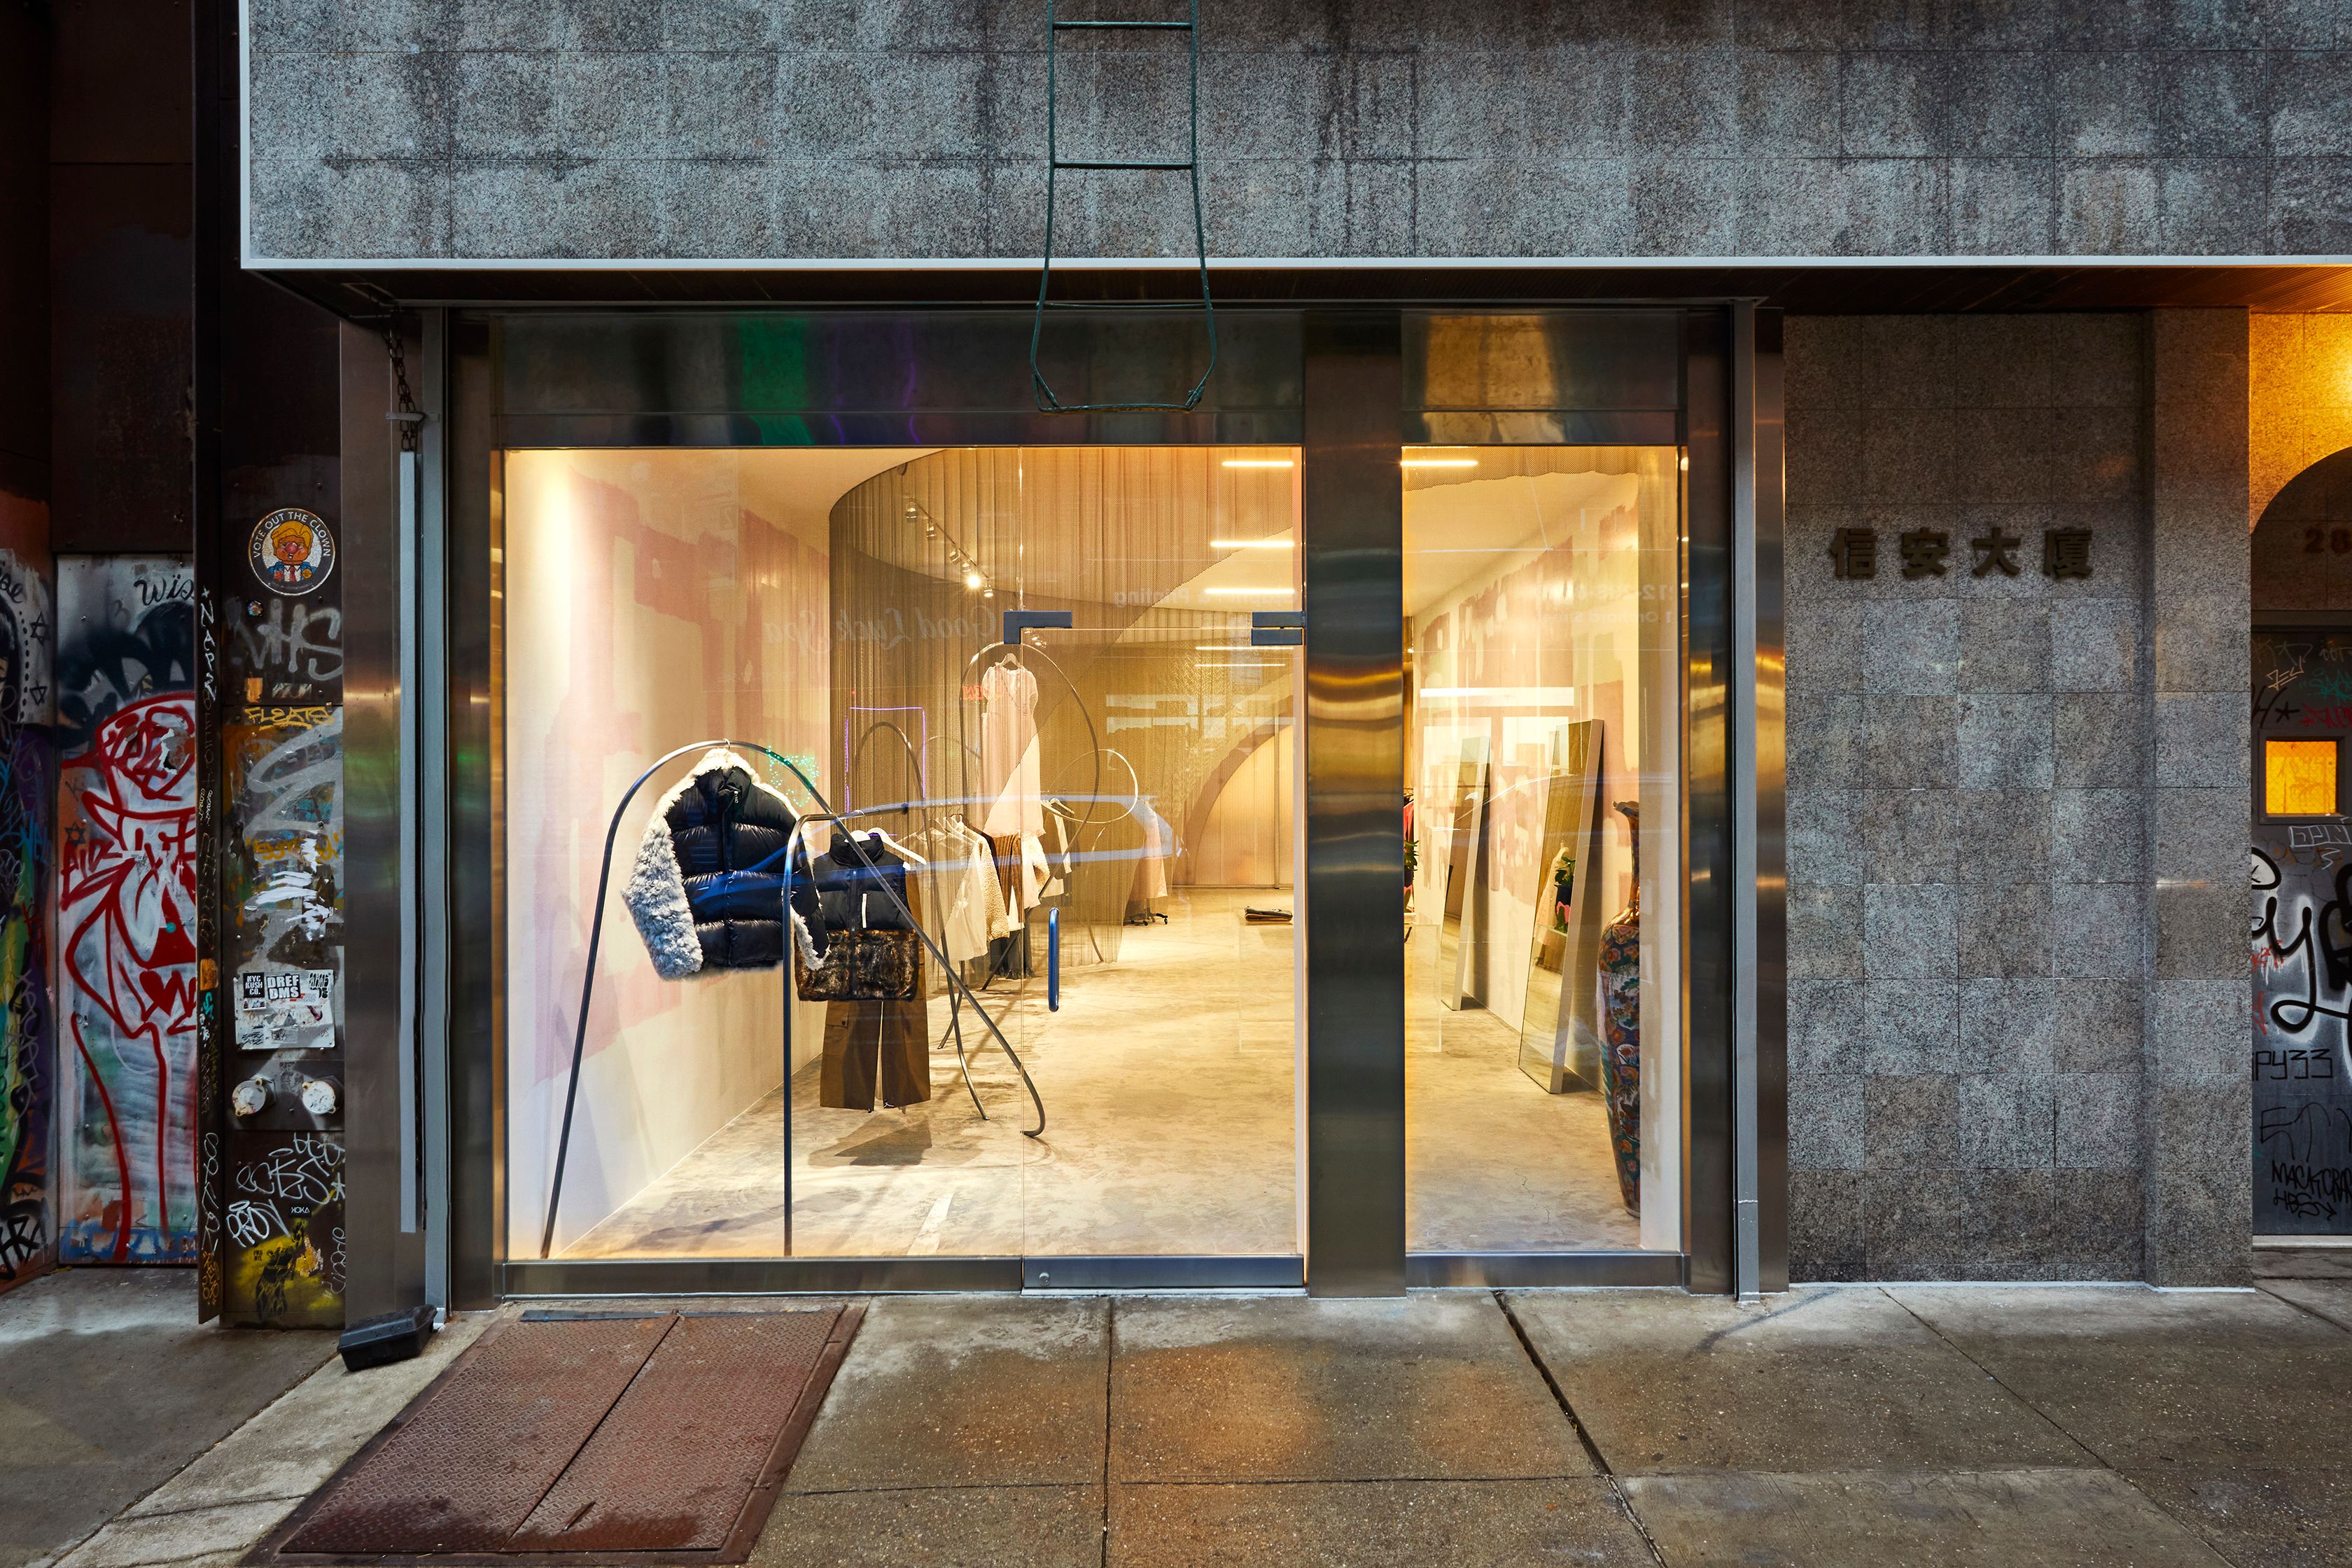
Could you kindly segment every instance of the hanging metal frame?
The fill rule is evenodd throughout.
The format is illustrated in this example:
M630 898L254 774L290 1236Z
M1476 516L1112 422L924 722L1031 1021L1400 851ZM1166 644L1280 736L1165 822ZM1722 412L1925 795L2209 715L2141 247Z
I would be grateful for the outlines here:
M1030 350L1030 367L1037 410L1050 415L1124 412L1192 412L1199 405L1217 360L1216 323L1206 261L1205 228L1199 172L1199 2L1189 0L1188 21L1061 20L1056 13L1056 0L1048 0L1046 41L1048 159L1044 248ZM1048 310L1169 310L1162 301L1055 301L1049 298L1055 252L1058 175L1063 172L1184 173L1190 183L1197 273L1209 353L1202 375L1180 401L1129 401L1066 405L1045 377L1040 360L1043 328ZM1188 47L1188 138L1183 160L1065 160L1058 149L1058 46L1062 34L1097 32L1184 33Z
M799 817L783 847L785 948L782 1016L784 1096L783 1119L783 1247L788 1257L792 1248L792 1121L790 1090L792 1076L792 1020L795 986L790 969L792 869L797 854L804 852L806 830L813 822L828 822L845 828L851 819L905 811L904 802L835 813L811 780L789 757L758 742L716 738L676 748L655 761L625 791L611 819L604 847L558 1149L539 1256L548 1258L559 1208L584 1047L585 1029L593 994L614 849L623 817L636 794L668 763L692 752L738 746L761 752L793 774L818 808ZM1037 1126L1023 1130L1024 1137L1041 1138L1046 1123L1041 1095L1017 1053L929 933L923 930L901 895L885 881L882 889L941 967L952 988L967 1000L1014 1067L1029 1093L1037 1114Z

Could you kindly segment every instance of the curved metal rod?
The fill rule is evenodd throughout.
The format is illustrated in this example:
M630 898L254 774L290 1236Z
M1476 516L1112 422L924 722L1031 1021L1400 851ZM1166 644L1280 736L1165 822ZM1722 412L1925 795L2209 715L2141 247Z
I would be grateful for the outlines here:
M1103 750L1086 701L1062 667L1041 647L1024 643L1010 644L1000 641L980 648L968 660L959 687L969 690L974 668L981 659L999 650L1011 650L1018 657L1033 654L1045 662L1065 686L1087 726L1092 748L1088 757L1094 763L1094 781L1087 816L1081 826L1091 824L1099 795L1101 768L1097 755ZM967 753L973 750L961 734L967 704L959 701L959 744ZM967 787L966 795L977 798L977 792Z
M1016 1069L1032 1098L1038 1123L1034 1129L1023 1129L1024 1137L1040 1138L1047 1122L1040 1094L1017 1053L948 959L943 950L920 925L901 896L885 879L877 880L915 934L938 960L951 986L961 992ZM840 815L825 810L803 816L786 841L786 864L790 866L790 853L794 845L804 845L803 834L811 822L827 821L845 827L854 818L903 810L906 803L863 807ZM787 982L787 1021L792 985Z
M870 724L853 749L847 766L854 772L866 746L877 731L886 730L899 741L913 769L912 782L919 795L915 805L919 815L927 849L931 837L931 809L921 754L898 723L885 719ZM978 1115L983 1121L990 1119L971 1079L962 1043L960 1018L961 1000L950 991L951 1013L950 1028L961 1074ZM940 894L937 871L927 858L925 864L925 879L933 908L944 931L947 910ZM925 1037L928 1042L928 1019L925 1020Z
M821 810L830 810L820 791L791 759L758 742L721 739L698 742L674 749L656 760L626 791L613 814L604 842L592 921L586 965L555 1166L543 1227L540 1258L548 1258L560 1203L584 1046L584 1037L601 941L602 921L607 900L612 854L623 816L635 795L668 763L694 752L740 746L758 751L782 765L797 778ZM786 1119L790 1121L788 1060Z
M1116 749L1099 745L1097 749L1098 754L1108 755L1124 766L1130 775L1129 803L1126 810L1126 815L1133 816L1140 804L1140 788L1139 774L1130 761Z

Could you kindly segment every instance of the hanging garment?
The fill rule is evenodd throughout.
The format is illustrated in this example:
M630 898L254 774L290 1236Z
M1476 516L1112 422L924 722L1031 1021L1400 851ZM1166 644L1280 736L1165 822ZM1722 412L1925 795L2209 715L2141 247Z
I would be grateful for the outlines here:
M1048 899L1065 896L1069 892L1076 875L1077 837L1080 830L1079 817L1066 805L1056 802L1047 809L1045 818L1045 849L1050 876L1041 896Z
M1168 892L1167 864L1175 855L1175 839L1172 828L1150 805L1139 799L1134 807L1143 829L1143 843L1137 874L1136 897L1145 901L1165 897Z
M1024 905L1022 900L1022 849L1018 836L989 835L992 868L1000 889L990 927L992 940L1001 940L1021 928Z
M642 839L623 898L657 972L664 979L679 979L710 970L771 967L781 962L783 950L784 848L798 819L782 794L759 780L747 760L722 746L707 752L688 776L660 801Z
M919 856L879 833L837 835L830 850L813 863L807 881L795 887L792 900L796 950L795 982L803 999L835 1001L910 998L920 994L923 949L914 914L919 896L907 873L927 865Z
M924 842L939 888L942 905L936 935L950 961L960 964L984 954L989 942L992 906L1000 901L990 842L960 823L950 822L936 827Z
M823 957L832 934L856 931L913 931L903 910L908 908L908 869L921 869L927 864L919 855L876 830L863 834L837 833L828 851L813 861L808 879L793 889L793 907L816 956Z
M1029 833L1022 836L1020 842L1020 869L1021 908L1023 911L1036 906L1045 896L1045 890L1051 879L1041 833Z
M1037 685L1034 673L1016 664L999 664L985 669L981 681L983 707L982 762L982 797L989 801L980 829L992 837L1009 837L1042 831L1041 768L1035 717Z
M926 1004L922 1000L831 1002L826 1007L819 1088L822 1107L871 1110L878 1099L885 1107L897 1107L931 1099Z

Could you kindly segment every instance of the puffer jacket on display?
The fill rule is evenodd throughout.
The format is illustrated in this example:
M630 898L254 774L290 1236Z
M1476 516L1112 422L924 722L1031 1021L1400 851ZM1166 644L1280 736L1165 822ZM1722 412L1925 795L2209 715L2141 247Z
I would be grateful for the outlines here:
M682 979L709 970L767 968L780 963L784 952L785 849L798 818L783 794L761 781L745 758L725 748L713 748L661 803L645 832L624 898L657 971L666 979Z

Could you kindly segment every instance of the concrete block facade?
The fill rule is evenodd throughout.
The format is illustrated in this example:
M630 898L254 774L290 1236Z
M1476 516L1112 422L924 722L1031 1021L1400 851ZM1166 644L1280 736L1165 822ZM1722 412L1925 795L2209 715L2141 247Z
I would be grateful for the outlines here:
M2323 4L1860 5L1818 0L1273 3L1202 5L1200 132L1212 255L1262 258L2304 255L2352 254L2352 17ZM251 0L248 47L249 249L257 258L1028 258L1042 247L1046 101L1042 0L936 5L816 0ZM1060 99L1065 157L1181 156L1186 118L1181 44L1120 34L1065 44ZM1070 180L1056 249L1076 256L1168 257L1191 254L1190 209L1181 178L1100 174Z
M1792 318L1786 323L1790 1237L1795 1279L2072 1278L2232 1284L2247 1272L2246 637L2247 521L2295 471L2352 439L2337 319L2203 311ZM1230 258L2343 258L2352 247L2352 11L2323 3L1853 4L1849 0L1531 0L1256 5L1203 5L1200 135L1210 255ZM1025 262L1043 246L1046 110L1044 5L813 0L249 0L247 247L252 262ZM1181 155L1185 72L1175 43L1078 39L1062 57L1062 154L1101 158ZM1191 210L1179 178L1076 174L1063 188L1057 255L1123 258L1189 257ZM1878 575L1835 581L1830 541L1846 527L1876 531ZM2043 575L2048 528L2090 531L2088 579ZM1904 576L1904 533L1943 533L1946 573ZM2011 539L2019 574L1975 574L1977 539ZM2250 377L2248 338L2297 343ZM1144 0L1107 0L1086 15L1147 15Z
M1789 322L1787 548L1791 1269L1795 1279L2143 1278L2175 1283L2232 1281L2245 1271L2248 994L2244 942L2245 314L2221 310L2038 316L1808 318ZM2045 529L2089 530L2092 576L2055 580L2042 572ZM1879 534L1879 574L1864 582L1833 577L1831 542L1846 527ZM1948 537L1946 574L1904 575L1903 534ZM2017 574L1989 569L1974 541L2013 540Z

